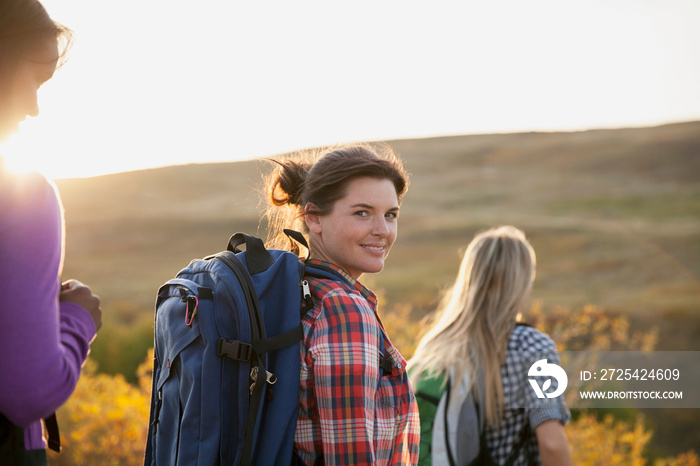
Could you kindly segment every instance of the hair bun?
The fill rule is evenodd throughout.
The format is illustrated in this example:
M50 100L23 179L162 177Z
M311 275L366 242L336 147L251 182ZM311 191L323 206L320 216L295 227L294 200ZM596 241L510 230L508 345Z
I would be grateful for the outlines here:
M310 165L290 160L278 162L279 167L274 179L273 185L270 196L273 203L278 206L289 204L300 206L302 207L302 196L304 185L310 166Z

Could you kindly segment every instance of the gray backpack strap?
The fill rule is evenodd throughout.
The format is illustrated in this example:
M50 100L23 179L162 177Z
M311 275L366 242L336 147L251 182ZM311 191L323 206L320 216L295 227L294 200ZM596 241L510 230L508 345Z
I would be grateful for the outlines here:
M456 466L456 464L452 452L452 448L450 444L450 434L448 418L451 389L452 382L451 378L449 378L446 385L446 390L445 394L446 400L444 412L444 436L446 448L447 458L450 466Z
M463 432L470 441L464 441L464 438L457 442L457 459L459 464L470 464L481 458L486 458L488 463L490 456L486 442L485 427L486 427L485 416L483 405L480 401L484 399L484 386L483 377L478 377L477 383L472 389L472 391L465 400L460 411L459 417L458 432ZM479 453L475 459L474 452L477 448ZM478 391L478 397L474 397L474 391Z

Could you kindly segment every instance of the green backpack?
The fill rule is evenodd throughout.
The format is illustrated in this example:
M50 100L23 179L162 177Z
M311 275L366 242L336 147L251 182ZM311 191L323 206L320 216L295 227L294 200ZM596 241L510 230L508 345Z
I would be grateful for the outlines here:
M433 426L439 403L441 398L445 392L446 386L444 376L428 378L426 377L421 377L414 388L417 403L419 412L420 426L420 451L418 463L419 466L432 466L432 438Z

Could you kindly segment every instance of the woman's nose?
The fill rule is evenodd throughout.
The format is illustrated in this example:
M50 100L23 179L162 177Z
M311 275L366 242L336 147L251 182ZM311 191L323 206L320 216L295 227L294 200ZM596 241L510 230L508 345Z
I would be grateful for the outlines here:
M390 229L387 220L383 217L379 217L374 223L374 234L378 236L382 236L383 237L389 235Z

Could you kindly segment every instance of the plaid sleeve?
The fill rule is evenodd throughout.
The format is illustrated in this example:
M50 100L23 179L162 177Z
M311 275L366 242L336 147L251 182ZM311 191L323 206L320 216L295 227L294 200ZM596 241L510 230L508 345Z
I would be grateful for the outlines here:
M565 402L564 396L560 396L555 398L536 399L533 397L529 400L533 403L529 403L530 407L528 413L530 424L533 429L544 422L552 420L559 420L564 426L568 423L571 417L570 412ZM561 361L552 341L552 347L545 351L545 359L550 363L559 365ZM553 380L551 390L554 391L558 386L557 380Z
M499 426L487 428L487 441L492 457L497 464L504 464L511 455L526 425L529 424L531 431L526 447L522 449L514 460L514 465L528 464L528 452L539 459L536 435L532 434L536 426L546 421L556 419L565 424L570 420L570 412L564 401L564 397L539 399L528 381L528 370L535 361L546 358L549 363L559 364L559 358L555 344L549 336L529 326L516 326L509 340L506 360L500 369L504 393L504 414Z
M570 412L564 401L564 396L549 398L539 399L528 384L527 377L527 370L536 360L545 359L551 364L560 364L560 359L554 341L547 335L531 327L521 327L517 333L516 343L522 357L527 354L524 358L528 363L522 368L521 379L517 382L524 387L525 398L525 405L530 424L533 429L542 423L551 420L559 420L563 424L567 424L570 418ZM549 391L554 391L558 385L556 380L552 378L552 385Z
M373 441L375 419L375 397L379 379L378 339L381 331L374 313L360 295L334 290L324 296L321 313L315 323L315 327L308 344L308 354L313 365L313 395L316 407L325 464L330 465L353 465L375 464Z

